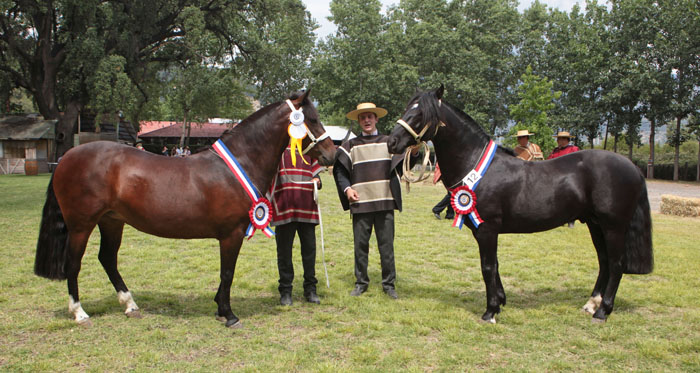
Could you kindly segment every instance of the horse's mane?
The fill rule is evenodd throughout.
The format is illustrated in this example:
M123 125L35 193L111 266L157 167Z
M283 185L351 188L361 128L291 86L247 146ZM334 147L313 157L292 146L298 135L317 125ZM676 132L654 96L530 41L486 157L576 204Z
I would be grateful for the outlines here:
M424 92L416 94L409 102L414 102L417 98L422 114L422 127L428 124L439 120L439 108L440 104L445 105L455 113L455 114L462 123L474 129L477 136L484 141L489 141L491 138L481 125L478 124L475 120L458 108L448 102L439 100L433 91ZM499 145L498 147L500 148L507 154L515 157L514 151L510 148Z
M220 137L222 138L228 135L232 135L241 130L241 125L245 125L246 123L255 121L259 118L267 113L271 108L275 107L283 101L279 101L272 104L268 105L257 111L252 114L231 128L225 130ZM304 113L305 117L309 117L311 118L318 119L318 115L316 111L306 110L311 102L308 96L301 103ZM286 99L294 100L298 98L305 93L302 90L291 93ZM212 148L210 146L206 148Z

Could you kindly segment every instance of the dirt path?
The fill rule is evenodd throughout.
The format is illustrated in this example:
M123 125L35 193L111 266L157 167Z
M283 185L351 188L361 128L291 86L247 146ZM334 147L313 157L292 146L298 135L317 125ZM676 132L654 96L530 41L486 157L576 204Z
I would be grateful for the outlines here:
M667 194L689 198L700 198L700 183L676 182L653 180L647 180L647 187L651 210L657 212L660 210L661 195Z

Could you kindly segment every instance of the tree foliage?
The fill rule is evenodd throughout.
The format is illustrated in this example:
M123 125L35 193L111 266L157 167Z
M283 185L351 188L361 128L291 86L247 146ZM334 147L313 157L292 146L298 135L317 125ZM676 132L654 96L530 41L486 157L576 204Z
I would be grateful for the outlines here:
M238 80L259 84L262 96L276 94L282 88L298 84L295 68L304 64L313 43L312 33L313 25L300 0L151 0L47 0L5 0L0 3L0 43L2 80L28 91L33 97L41 114L46 118L59 119L57 134L59 155L71 147L76 118L81 110L111 111L117 109L127 112L132 119L137 119L144 110L153 109L152 102L158 99L162 89L158 73L175 65L196 70L214 66L229 69ZM227 95L236 99L245 100L238 85L233 85ZM282 54L284 50L296 52ZM306 48L298 47L306 43Z
M551 134L557 128L554 124L550 122L548 113L555 108L555 100L559 99L561 95L561 91L552 91L553 83L545 78L541 78L533 74L532 69L529 65L526 71L521 78L522 83L518 88L517 94L519 98L519 103L510 106L510 116L516 123L511 129L507 138L506 144L512 147L518 144L515 135L518 130L528 130L535 134L530 137L530 141L540 146L544 154L548 154L557 146Z

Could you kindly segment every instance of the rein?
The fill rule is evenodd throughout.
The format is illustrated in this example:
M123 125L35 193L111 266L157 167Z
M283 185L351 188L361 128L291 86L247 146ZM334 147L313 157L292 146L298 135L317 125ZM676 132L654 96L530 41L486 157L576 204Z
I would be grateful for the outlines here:
M429 174L425 174L425 172L428 167L432 167L432 163L429 158L430 152L428 145L421 139L432 125L427 125L422 129L420 133L416 133L402 118L396 121L413 137L416 142L416 146L421 146L425 149L421 172L417 177L412 173L410 163L410 154L413 147L408 147L404 156L403 167L403 179L407 185L407 189L410 193L410 183L415 183L423 181L429 178ZM432 136L435 137L440 127L446 126L443 122L439 121L437 125L435 125L435 131ZM419 105L415 103L414 108Z

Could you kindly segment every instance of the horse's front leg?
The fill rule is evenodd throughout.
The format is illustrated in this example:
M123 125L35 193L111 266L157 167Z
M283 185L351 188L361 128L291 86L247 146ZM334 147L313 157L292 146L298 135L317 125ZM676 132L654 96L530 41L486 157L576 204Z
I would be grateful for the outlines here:
M486 312L482 316L482 320L494 324L496 324L495 315L500 313L500 306L506 304L506 296L503 288L498 270L497 248L498 232L489 229L484 222L474 234L479 246L482 275L486 286L487 304Z
M237 228L233 233L226 237L219 240L220 244L220 260L221 262L220 275L221 282L215 298L218 307L216 316L218 320L225 321L227 327L240 328L242 324L232 311L230 304L230 292L236 264L243 238L243 231Z

